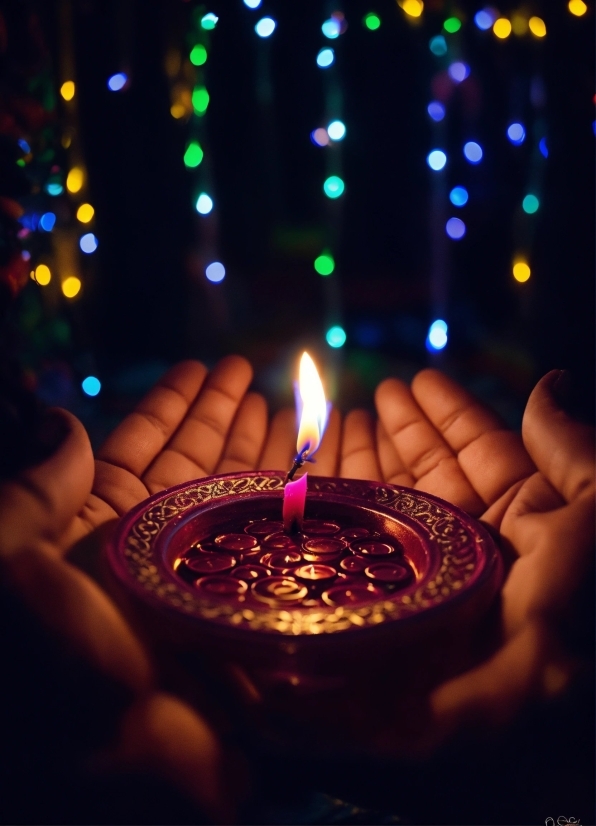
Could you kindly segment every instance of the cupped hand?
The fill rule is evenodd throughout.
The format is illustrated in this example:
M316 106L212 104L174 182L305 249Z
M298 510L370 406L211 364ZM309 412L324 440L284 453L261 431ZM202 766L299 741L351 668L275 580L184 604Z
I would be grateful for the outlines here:
M182 788L209 816L219 821L233 821L232 790L224 782L224 755L214 732L192 709L174 697L157 690L151 656L107 594L92 578L68 561L68 553L76 542L125 512L151 494L169 486L213 473L256 468L267 431L267 409L261 396L246 392L252 377L251 366L241 357L223 359L210 373L201 363L189 361L173 366L107 440L94 461L87 434L76 418L65 411L53 411L45 430L53 428L60 442L50 458L0 486L0 561L3 581L18 594L27 607L70 651L131 692L133 700L120 723L119 741L112 750L113 758L129 767L150 769Z

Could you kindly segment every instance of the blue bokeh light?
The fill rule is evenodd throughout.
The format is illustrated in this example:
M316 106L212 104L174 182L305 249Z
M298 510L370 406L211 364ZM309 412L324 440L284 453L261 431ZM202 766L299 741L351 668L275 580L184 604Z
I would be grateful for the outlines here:
M439 122L443 120L445 116L445 106L438 101L432 101L428 104L427 111L432 120L436 122Z
M455 186L451 191L449 195L450 200L453 205L459 207L463 207L468 201L469 196L467 191L464 187L460 186Z
M447 43L443 35L438 35L429 40L429 47L432 53L436 56L444 56L447 52Z
M324 48L318 52L316 60L317 64L320 68L326 68L333 64L335 57L334 50L330 48Z
M454 240L458 240L464 237L466 230L465 223L460 219L456 217L451 217L446 223L445 229L448 236Z
M88 254L92 253L96 250L98 245L98 241L96 237L93 233L86 233L81 237L79 241L79 245L82 251Z
M25 139L19 139L18 142L19 147L28 155L31 151L30 145L28 143Z
M437 171L443 169L447 161L447 155L441 150L438 149L431 151L427 157L427 164L432 170Z
M474 22L478 28L484 31L491 29L497 17L493 10L489 8L485 8L476 13L474 17Z
M443 319L437 319L430 325L426 342L427 350L434 351L442 350L446 346L448 339L448 325Z
M203 192L204 193L200 193L197 199L195 207L197 212L203 215L209 214L212 210L214 205L212 198L207 194Z
M545 137L543 137L539 142L538 147L539 145L539 150L544 158L548 158L548 154L549 154L548 150L547 141Z
M63 187L60 183L54 182L46 184L46 190L48 194L55 197L63 193Z
M324 35L326 37L329 39L334 39L338 37L341 33L341 24L336 18L332 17L322 24L321 28Z
M215 261L217 262L213 262L206 267L205 272L207 279L213 283L220 283L225 277L226 271L224 266L221 262Z
M257 22L255 26L255 31L258 36L262 38L266 38L270 37L273 33L276 27L276 22L273 18L269 17L264 17Z
M452 80L459 83L466 79L470 73L470 69L468 65L462 62L458 61L451 64L448 69L448 73Z
M81 384L83 391L87 396L94 397L98 395L101 389L101 382L97 377L93 376L87 376L82 382Z
M128 80L127 74L123 73L116 73L109 78L107 82L108 88L112 91L119 91L124 88Z
M340 326L336 325L329 329L326 334L326 342L333 348L340 348L345 344L347 337L344 329Z
M463 150L464 155L469 162L473 164L479 163L482 159L483 155L483 151L481 147L478 143L473 141L469 141L464 145Z
M344 123L340 120L334 120L328 125L327 130L328 135L332 140L337 141L342 140L345 136L346 132L346 128Z
M251 9L255 9L259 8L262 2L262 0L243 0L244 4L249 8Z
M54 228L56 221L56 215L52 212L47 212L42 215L39 221L39 225L44 231L49 232Z
M524 126L518 122L513 122L507 129L507 136L511 142L515 145L519 145L523 143L525 139L526 135Z

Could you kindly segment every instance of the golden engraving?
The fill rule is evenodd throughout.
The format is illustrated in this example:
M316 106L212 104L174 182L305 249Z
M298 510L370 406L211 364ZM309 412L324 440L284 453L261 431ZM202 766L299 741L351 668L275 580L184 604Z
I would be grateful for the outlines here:
M124 553L129 573L147 591L172 606L181 607L198 618L240 628L291 636L336 633L356 627L369 627L410 615L448 600L461 590L474 573L481 557L485 540L483 535L422 493L348 480L309 479L309 492L345 496L362 505L381 506L393 512L396 519L402 514L413 520L439 552L440 566L434 577L406 596L397 595L368 607L293 608L291 613L279 605L279 600L294 600L296 584L292 582L292 589L275 587L270 595L265 595L262 610L256 611L211 600L209 595L191 591L190 587L165 580L155 564L153 546L160 533L171 519L203 504L220 498L281 491L284 485L284 476L250 474L245 477L230 477L197 484L155 503L135 522L127 538Z

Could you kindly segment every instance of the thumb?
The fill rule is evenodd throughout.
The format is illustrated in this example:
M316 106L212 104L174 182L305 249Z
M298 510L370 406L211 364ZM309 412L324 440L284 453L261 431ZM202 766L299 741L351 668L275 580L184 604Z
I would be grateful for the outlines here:
M594 487L594 429L571 418L561 407L556 397L557 387L567 379L564 371L552 370L540 380L529 397L522 423L522 436L525 447L539 470L568 503L572 501L585 491Z

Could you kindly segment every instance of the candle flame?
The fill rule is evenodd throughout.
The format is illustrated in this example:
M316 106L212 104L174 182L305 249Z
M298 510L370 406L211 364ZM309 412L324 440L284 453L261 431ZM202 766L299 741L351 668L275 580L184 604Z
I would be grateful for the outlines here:
M304 352L301 358L299 373L299 395L301 407L301 411L297 443L298 454L302 454L304 459L312 457L318 448L327 422L327 405L322 384L314 363L308 353Z

